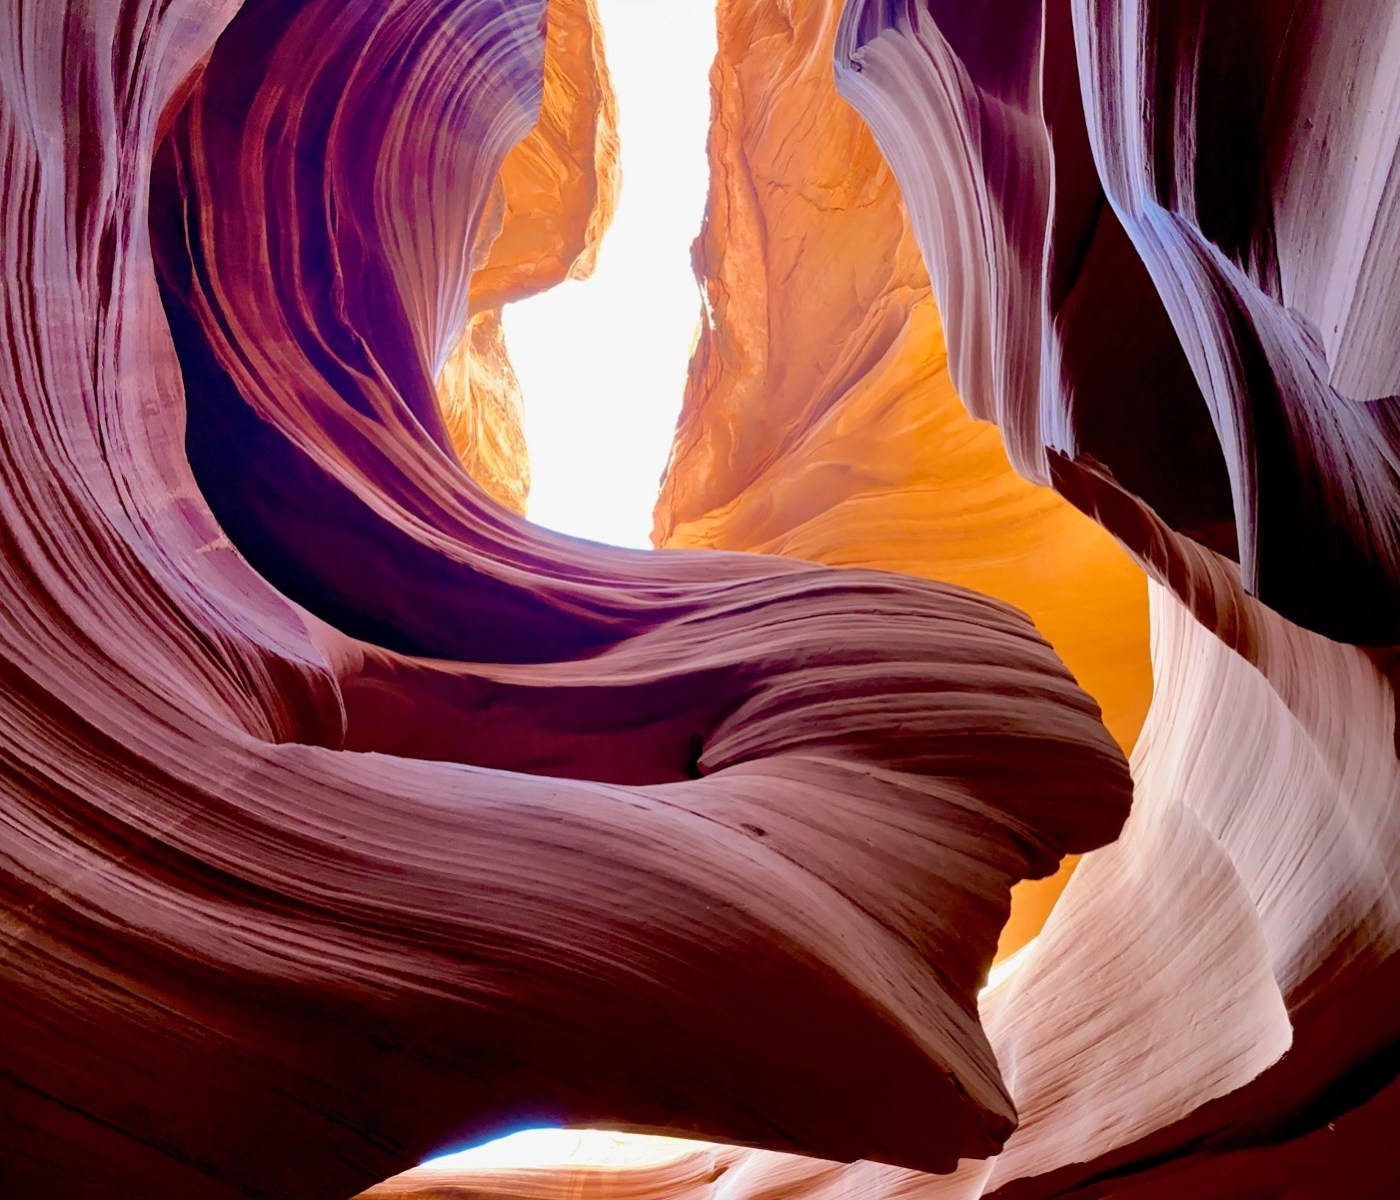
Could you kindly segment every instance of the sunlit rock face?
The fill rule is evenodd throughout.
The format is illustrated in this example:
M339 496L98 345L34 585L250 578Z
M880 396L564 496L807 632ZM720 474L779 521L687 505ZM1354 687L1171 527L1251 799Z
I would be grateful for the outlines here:
M1281 14L1209 7L1059 6L847 5L835 50L837 83L868 119L898 177L948 325L946 360L932 309L904 265L897 205L877 216L882 161L851 150L840 113L821 108L827 10L813 2L785 24L766 5L722 5L712 200L696 259L711 300L656 527L663 543L742 547L963 580L1027 610L1114 719L1113 695L1090 672L1115 630L1099 609L1081 609L1083 656L1045 596L1066 534L1023 518L975 541L988 493L958 467L976 426L962 419L951 380L971 413L997 422L1017 469L1100 518L1166 586L1152 585L1154 703L1133 756L1138 805L1119 843L1089 856L1015 972L984 996L981 1011L1022 1121L1001 1157L935 1180L869 1166L838 1168L748 1157L713 1195L758 1194L943 1196L1097 1194L1391 1194L1397 1169L1359 1140L1393 1117L1397 900L1395 721L1389 651L1363 652L1299 628L1249 595L1317 629L1364 643L1392 640L1397 550L1394 399L1348 394L1339 379L1387 370L1395 277L1373 266L1388 245L1398 58L1388 9L1354 24L1323 7L1285 32ZM1270 82L1282 91L1241 106L1197 98ZM1320 83L1344 52L1358 82L1346 100ZM767 354L778 343L807 348L802 379L785 399L792 353ZM973 548L993 558L1003 577L968 575ZM1320 143L1314 129L1332 129L1354 159ZM1159 82L1142 83L1138 37ZM859 202L824 204L844 186Z
M995 426L971 419L952 387L939 316L895 180L860 116L835 91L831 61L840 0L821 0L784 7L750 0L720 0L718 56L712 72L711 188L695 258L707 305L673 450L656 509L654 539L658 545L750 550L948 580L1000 598L1028 613L1104 711L1105 723L1126 751L1137 736L1151 693L1145 580L1141 570L1104 530L1048 488L1031 485L1011 470ZM1068 875L1024 886L1001 942L1005 954L1035 934Z
M1384 182L1396 157L1394 19L1385 5L1369 9L1370 23L1319 5L1309 16L1222 6L847 5L836 47L837 83L869 120L902 186L946 318L949 369L969 410L1000 425L1013 463L1100 518L1166 586L1152 585L1154 703L1133 756L1138 802L1121 841L1088 857L1016 971L983 997L982 1013L1022 1124L997 1159L936 1180L868 1167L743 1160L756 1195L784 1172L784 1187L803 1195L1387 1195L1400 1185L1389 1157L1364 1149L1397 1108L1392 1046L1400 1032L1387 998L1396 985L1397 845L1394 699L1388 650L1368 653L1319 636L1278 615L1365 644L1394 639L1395 402L1382 390L1350 395L1340 380L1385 375L1392 340L1377 332L1394 320L1394 254L1381 272L1393 206ZM837 456L832 433L799 407L751 459L729 430L744 423L724 406L745 387L774 309L763 297L746 313L732 286L715 288L712 353L694 377L657 528L662 537L866 562L871 541L813 551L812 528L835 521L849 494L872 510L894 439L871 432L865 458ZM789 158L804 141L806 109L781 122L780 86L753 72L757 133L746 147L766 167L765 138ZM735 187L764 201L779 242L819 235L826 213L795 216L783 187ZM864 291L813 341L835 360L876 307ZM890 255L871 257L833 237L815 274L888 270ZM1322 75L1347 54L1358 81L1345 95L1324 89ZM837 392L870 390L888 405L883 360ZM700 266L723 279L706 256L715 225L736 208L717 186ZM907 371L898 385L935 404L926 380L940 359ZM1352 150L1347 162L1312 131L1326 128ZM819 178L826 144L819 134L805 138ZM1207 98L1259 87L1249 104ZM716 1195L745 1194L732 1170ZM1347 357L1363 341L1373 352L1364 366ZM1005 570L1034 569L1024 548Z
M344 1198L448 1146L541 1120L686 1133L833 1160L876 1159L934 1172L998 1150L1014 1126L1014 1111L976 1010L1014 883L1115 838L1130 806L1128 766L1091 700L1026 618L999 600L930 580L746 555L622 552L531 529L463 472L435 382L466 327L491 194L508 150L537 122L545 60L545 6L523 0L19 1L0 14L0 127L7 286L0 300L0 504L0 763L4 789L0 1003L0 1160L10 1195Z
M1262 1178L1285 1179L1294 1150L1265 1167L1251 1146L1305 1138L1394 1078L1386 1056L1400 1029L1381 998L1395 985L1396 881L1393 652L1353 650L1288 622L1362 644L1396 638L1398 412L1390 366L1397 278L1389 243L1398 199L1383 182L1397 157L1397 20L1391 6L1309 5L1286 14L1254 5L1120 3L1004 6L996 28L970 7L902 2L848 4L836 42L837 85L865 115L900 181L949 326L949 367L970 410L999 422L1018 470L1052 484L1122 538L1166 586L1153 592L1155 702L1134 758L1138 805L1121 842L1084 863L1024 970L984 1000L984 1014L1023 1122L986 1184L1034 1195L1019 1176L1047 1175L1041 1191L1072 1187L1108 1169L1151 1177L1148 1161L1235 1153L1215 1186L1224 1195L1256 1164ZM1118 927L1137 952L1158 912L1152 956L1131 971L1132 953L1106 954L1094 932ZM1347 1161L1338 1140L1336 1170L1366 1184L1382 1167ZM1220 1008L1226 962L1252 998ZM1237 893L1202 893L1216 857ZM1055 1006L1078 1015L1074 1031L1038 1016ZM1142 892L1139 873L1150 863L1155 902ZM1065 1004L1069 986L1083 990L1088 1009ZM1234 948L1209 926L1234 921ZM1141 983L1154 970L1164 981L1160 996ZM1065 1098L1071 1079L1093 1102ZM1032 998L1050 978L1056 1000Z
M613 216L620 181L616 129L616 107L607 72L594 0L551 0L547 7L543 79L538 118L532 129L507 153L475 236L467 327L437 375L437 393L451 441L469 475L498 501L523 514L529 489L529 460L522 427L523 397L503 339L500 308L571 278L584 278L592 272L600 240Z
M436 378L436 393L450 442L466 472L494 499L517 513L525 513L530 481L529 457L523 429L523 396L506 344L499 309L489 309L469 316L464 333Z
M1230 650L1161 585L1151 585L1155 700L1133 756L1136 796L1133 814L1116 844L1085 856L1043 930L1006 978L981 996L982 1017L1021 1121L1001 1155L936 1176L866 1162L849 1165L718 1146L654 1167L405 1174L370 1192L374 1200L534 1197L645 1197L649 1200L732 1200L746 1198L970 1200L975 1197L1391 1196L1400 1176L1386 1139L1400 1111L1395 1071L1400 804L1391 689L1366 654L1302 630L1249 602L1255 663Z
M616 105L607 71L595 0L550 0L546 6L546 38L538 117L528 133L510 149L501 165L492 197L502 208L495 222L483 221L479 241L489 241L489 253L471 276L472 311L491 309L549 288L567 278L583 278L592 273L600 241L613 217L620 183Z

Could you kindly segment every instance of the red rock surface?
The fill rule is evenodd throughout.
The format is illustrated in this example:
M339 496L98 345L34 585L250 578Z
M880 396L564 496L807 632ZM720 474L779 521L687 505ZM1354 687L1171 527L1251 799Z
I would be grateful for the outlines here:
M1089 699L1023 617L999 602L934 582L757 557L615 551L531 529L470 482L452 452L432 378L466 318L476 229L505 151L530 127L540 96L543 6L426 0L229 4L32 1L0 17L5 252L0 653L5 832L0 1155L12 1195L345 1197L444 1146L541 1118L682 1131L840 1158L877 1157L935 1170L999 1146L1014 1120L974 1006L1015 882L1115 836L1128 807L1127 767Z
M878 1167L743 1161L751 1193L936 1197L1154 1194L1391 1196L1400 1185L1400 1169L1357 1131L1380 1128L1394 1111L1397 878L1395 723L1390 651L1366 653L1306 631L1248 597L1251 590L1305 624L1365 643L1393 638L1396 536L1392 397L1360 406L1339 387L1350 337L1374 350L1361 374L1384 375L1394 283L1368 265L1388 240L1389 202L1380 184L1395 156L1391 98L1400 72L1382 7L1344 19L1335 6L1289 17L1212 5L1015 5L999 9L895 2L849 5L837 51L838 82L869 120L900 180L947 321L950 369L970 410L1000 423L1015 466L1101 518L1168 586L1153 589L1154 702L1133 757L1138 803L1120 842L1087 856L1039 937L981 1008L1022 1122L1001 1156L937 1180ZM1138 130L1126 114L1147 114L1146 130L1176 156L1173 196L1125 200ZM1252 203L1234 273L1214 261L1231 255L1152 207L1159 203L1214 231L1223 207ZM831 456L800 420L772 437L787 477L811 479ZM1267 103L1224 110L1193 98L1240 86L1234 68L1272 62L1244 79L1271 82ZM1356 157L1324 200L1312 171L1329 174L1314 126L1335 131ZM761 493L729 501L705 521L731 531L766 502ZM1346 97L1319 82L1344 48L1358 82ZM1274 161L1225 159L1221 143L1249 146L1254 119ZM1348 312L1329 342L1326 314L1295 302L1311 295ZM813 505L783 533L789 547L828 514ZM1345 227L1346 212L1375 228L1376 247ZM750 1195L731 1172L707 1195ZM679 456L672 471L726 472ZM1133 83L1145 52L1154 90ZM1316 205L1311 224L1297 220L1300 194ZM1267 245L1291 221L1291 245Z
M1394 18L1384 7L1299 6L1288 15L1251 5L1124 3L1008 6L996 31L971 8L900 2L848 6L836 44L838 86L862 109L901 183L949 328L950 368L971 411L998 420L1017 469L1054 486L1120 536L1167 586L1154 593L1154 704L1133 757L1138 804L1121 841L1085 861L1024 966L982 1008L1023 1124L982 1185L1015 1197L1059 1193L1112 1171L1122 1193L1163 1159L1259 1161L1261 1147L1307 1139L1326 1156L1325 1119L1364 1102L1395 1073L1387 1049L1400 1030L1382 999L1394 985L1396 739L1390 651L1367 654L1307 632L1250 598L1330 635L1367 643L1396 636L1396 398L1358 404L1341 382L1368 376L1372 395L1388 368L1379 330L1397 311L1372 263L1387 242L1393 201L1376 182L1396 156ZM1380 1163L1348 1163L1339 1138L1332 1168L1364 1194L1389 1174ZM1344 94L1323 81L1344 53L1356 83ZM1364 342L1377 352L1362 370L1351 357ZM1235 1194L1224 1170L1209 1194ZM1378 238L1368 246L1346 214Z
M801 180L801 141L780 135L779 77L843 120L822 86L831 58L887 157L909 219L872 156L835 183L879 269L836 227L765 196L795 276L827 253L818 281L857 280L846 311L816 284L781 302L775 257L744 258L747 222L711 220L706 279L762 260L767 327L738 303L715 318L665 504L700 545L732 539L798 556L618 551L530 528L463 472L454 427L488 429L482 404L446 405L437 386L474 313L509 150L537 123L547 84L542 0L17 0L0 14L0 1182L16 1197L630 1197L632 1200L961 1200L981 1196L1394 1196L1400 994L1400 771L1397 771L1394 164L1400 18L1387 5L853 0L827 46L835 8L731 5L784 70L718 77L722 144L760 146ZM884 397L904 429L957 429L911 232L944 315L948 374L974 416L995 419L1017 472L1054 489L1116 534L1155 578L1149 588L1153 698L1128 768L1098 709L1028 618L1000 599L913 574L834 569L843 528L851 555L931 576L942 561L1012 587L1031 562L1053 563L1057 529L1106 548L1094 527L1046 499L1057 518L1008 543L997 569L940 541L939 553L888 550L880 539L927 514L955 510L974 459L1010 513L1036 511L986 445L959 459L945 507L897 504L881 448L829 415L860 424ZM701 1149L661 1166L391 1176L426 1156L525 1123L561 1122L701 1135L750 1147ZM1038 935L995 987L983 988L1015 882L1089 850ZM880 479L891 520L852 521L858 489L811 482L813 462ZM513 267L572 244L546 220ZM608 126L588 102L560 109L574 133ZM764 508L763 473L806 483ZM803 358L815 315L846 323ZM603 196L595 150L577 186ZM721 355L726 328L744 336L737 366Z

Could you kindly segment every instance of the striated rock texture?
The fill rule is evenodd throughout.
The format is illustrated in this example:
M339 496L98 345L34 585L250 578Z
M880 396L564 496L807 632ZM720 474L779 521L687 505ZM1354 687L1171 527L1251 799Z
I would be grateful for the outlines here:
M0 129L6 288L0 299L0 674L0 898L0 1158L11 1195L343 1198L443 1148L528 1122L559 1121L690 1133L834 1159L874 1158L934 1172L999 1149L1015 1119L975 1007L1015 883L1115 837L1127 815L1130 777L1096 707L1025 618L1001 602L947 584L754 556L623 552L530 529L462 472L434 384L468 320L482 223L504 155L538 117L546 9L530 0L68 0L18 0L0 13Z
M1016 0L989 14L942 0L851 0L836 46L838 85L867 118L901 184L948 325L952 378L971 411L1001 425L1013 465L1028 478L1054 485L1184 589L1204 548L1237 562L1241 586L1290 619L1339 640L1373 645L1400 642L1400 377L1396 370L1396 240L1400 226L1400 16L1392 3L1221 4L1200 0Z
M1084 857L1044 928L1004 980L982 994L980 1011L1021 1120L1001 1155L937 1176L872 1163L838 1164L780 1154L715 1148L652 1167L404 1174L371 1191L366 1200L431 1200L569 1196L647 1200L723 1200L796 1196L806 1200L971 1200L976 1197L1390 1197L1400 1185L1400 1168L1386 1140L1400 1109L1397 939L1400 935L1400 790L1389 685L1363 653L1300 630L1253 602L1244 605L1258 661L1248 662L1201 625L1165 588L1151 585L1155 700L1132 760L1137 800L1122 838Z
M1400 1173L1386 1137L1400 1114L1400 789L1395 712L1394 194L1398 20L1386 4L1231 5L1147 0L726 4L714 146L724 160L700 252L710 310L657 528L665 540L779 550L783 556L613 550L534 529L519 519L499 304L587 262L610 204L610 119L591 8L526 0L14 0L0 15L0 817L0 1161L8 1194L103 1198L579 1197L692 1200L1396 1195ZM649 1167L395 1175L436 1151L546 1121L676 1133L732 1142ZM1050 876L1068 853L1088 851L1043 926L994 986L984 987L1017 880ZM872 126L908 204L826 79L834 78ZM1149 585L1097 528L1011 465L1103 522L1150 571ZM1151 710L1142 714L1142 586L1151 627ZM916 244L946 319L946 372L931 301Z
M1024 965L983 999L982 1012L1011 1083L1023 1124L990 1174L989 1185L1021 1196L1046 1194L1112 1170L1123 1173L1122 1191L1164 1159L1241 1155L1223 1166L1209 1195L1240 1194L1264 1148L1322 1133L1335 1117L1364 1103L1395 1074L1390 1048L1400 1032L1392 1004L1400 917L1400 780L1394 753L1393 696L1365 654L1298 629L1257 605L1247 604L1254 663L1227 648L1162 587L1153 585L1155 702L1133 756L1137 801L1128 826L1115 846L1086 857ZM1339 1178L1355 1181L1360 1196L1369 1178L1397 1179L1394 1167L1367 1156L1349 1162L1341 1140L1329 1159ZM1286 1180L1292 1148L1275 1165L1259 1165L1259 1178ZM1063 1167L1040 1185L1010 1183Z
M495 500L519 514L525 513L530 481L530 467L523 426L523 396L507 347L499 309L489 309L470 315L464 333L436 378L436 394L450 442L465 471Z
M483 222L480 240L490 239L489 253L470 278L472 311L492 309L546 289L568 278L586 278L594 269L599 243L612 219L621 182L617 137L617 108L607 70L595 0L547 0L547 31L538 117L529 131L505 155L492 193L501 210L495 221Z
M1133 757L1138 804L1120 842L1085 859L1046 926L980 1008L1022 1122L1001 1156L936 1180L869 1164L844 1167L749 1155L696 1195L922 1196L1395 1194L1400 1168L1364 1138L1395 1116L1400 1021L1393 1012L1400 859L1392 651L1363 652L1284 620L1364 643L1393 640L1396 570L1394 399L1347 394L1342 369L1384 375L1396 311L1388 187L1400 69L1389 6L1266 13L1220 5L1026 4L991 8L894 2L848 4L837 39L837 80L871 124L898 176L948 324L948 366L970 411L999 423L1015 467L1102 519L1167 586L1152 585L1154 701ZM763 62L820 59L820 37L800 22L724 40L724 22L761 28L767 6L722 5L715 144L746 128L743 152L716 155L716 186L698 256L712 307L658 517L659 538L864 562L914 541L929 554L915 571L965 580L963 564L887 479L906 461L946 464L940 443L880 423L881 405L934 408L941 347L925 332L926 359L886 353L850 369L902 289L890 220L857 237L823 234L857 214L797 202L768 176L819 180L843 163L803 102L784 108L784 83L725 61L725 50ZM783 338L792 307L769 301L795 276L808 296L844 272L866 281L817 314L810 344L841 367L831 388L809 383L766 425L745 420L746 395L782 396L760 351ZM1028 592L1059 544L1032 524L1000 565ZM957 530L976 529L979 492L962 488ZM716 231L738 211L758 235L723 237ZM911 513L864 530L857 512ZM774 280L755 300L734 285L754 277ZM1327 72L1356 80L1345 95L1322 87ZM982 584L1022 605L1050 632L1037 603ZM1050 637L1089 683L1058 629ZM1218 232L1230 206L1235 242ZM1245 106L1225 97L1259 87ZM1120 182L1132 170L1160 183Z
M620 182L615 103L607 73L595 0L550 0L547 6L542 94L535 126L506 154L476 235L469 300L471 314L461 338L437 373L436 390L451 442L468 473L498 501L523 514L530 481L528 454L523 433L521 392L504 343L500 312L502 305L546 289L568 278L583 278L592 272L600 239L612 218Z
M1133 760L1139 804L1121 842L1084 864L1031 957L982 1007L1023 1124L985 1181L1013 1196L1047 1194L1115 1172L1114 1191L1180 1187L1171 1177L1210 1179L1210 1158L1222 1159L1213 1194L1291 1186L1290 1165L1318 1152L1357 1194L1390 1194L1394 1170L1325 1137L1332 1117L1367 1102L1394 1078L1397 881L1394 654L1365 654L1307 632L1276 614L1346 641L1387 642L1397 637L1397 403L1386 377L1398 277L1388 246L1396 199L1384 189L1397 153L1400 71L1393 6L1123 3L1007 5L995 29L974 10L938 3L849 4L836 43L838 85L865 114L900 180L949 325L950 367L970 410L999 421L1018 470L1053 484L1121 537L1168 587L1154 594L1154 706ZM1108 951L1098 935L1116 927L1131 931ZM1070 980L1081 979L1082 1006L1066 1001ZM1122 945L1152 948L1137 968ZM1162 977L1160 995L1142 986L1148 970ZM1206 890L1215 859L1223 888Z
M707 303L668 471L655 510L656 545L750 550L950 581L993 595L1027 612L1103 710L1107 727L1127 751L1138 734L1151 694L1145 581L1141 570L1105 531L1048 488L1028 484L1010 467L996 427L971 419L954 391L929 281L893 177L860 116L835 93L831 63L840 0L812 0L787 7L747 0L720 0L718 57L711 73L714 119L709 146L711 187L695 260ZM1067 873L1022 888L1002 939L1002 953L1015 950L1039 929Z

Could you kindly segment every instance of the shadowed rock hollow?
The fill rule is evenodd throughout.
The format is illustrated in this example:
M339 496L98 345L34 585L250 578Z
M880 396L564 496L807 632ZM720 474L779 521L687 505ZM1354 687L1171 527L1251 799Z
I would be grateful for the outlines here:
M487 1197L694 1200L1092 1196L1391 1196L1400 1184L1386 1136L1400 1113L1400 801L1394 691L1399 548L1400 18L1391 4L1067 0L983 6L928 0L719 0L709 205L694 257L706 305L649 553L603 547L529 526L519 390L500 334L502 305L590 269L618 191L616 117L593 0L15 0L0 17L3 264L0 455L0 1176L12 1196L203 1198ZM597 1125L722 1142L649 1167L403 1172L436 1151L529 1123ZM986 988L997 946L1017 959Z

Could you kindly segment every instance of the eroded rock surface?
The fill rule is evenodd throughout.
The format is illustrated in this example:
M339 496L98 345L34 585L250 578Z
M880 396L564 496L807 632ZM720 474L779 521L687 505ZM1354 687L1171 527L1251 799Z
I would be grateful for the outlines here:
M15 1195L342 1198L452 1144L533 1118L678 1131L824 1156L887 1159L934 1171L998 1148L1015 1121L975 1007L1014 883L1114 837L1129 806L1127 766L1090 700L1023 616L998 601L931 581L748 556L617 551L530 529L463 474L433 384L467 319L478 228L504 155L537 118L544 49L543 4L486 0L252 0L245 4L25 1L0 16L5 255L0 596L0 758L5 800L0 1157Z
M590 8L559 3L550 60L543 0L17 0L0 18L3 265L0 354L0 1162L11 1194L77 1197L622 1197L669 1200L1396 1194L1400 788L1396 762L1394 216L1398 20L1386 4L1236 5L1107 0L972 6L925 0L722 5L711 215L698 252L710 307L657 527L665 541L778 553L624 552L535 530L519 519L498 304L586 264L609 206L608 107ZM645 1168L396 1175L433 1151L542 1121L666 1131L734 1142ZM1088 852L1038 934L995 987L983 988L1017 880L1047 876L1072 852ZM871 125L905 196L830 87L835 79ZM1142 586L1151 625L1151 708L1142 715ZM1046 483L1130 547L1152 584L1085 518Z
M1393 639L1396 540L1393 398L1358 404L1340 386L1351 336L1377 352L1357 378L1385 375L1389 342L1374 333L1398 311L1370 262L1388 242L1393 101L1400 60L1387 50L1393 22L1382 5L1348 17L1335 5L1284 15L1216 5L1012 5L997 9L899 2L848 6L837 44L837 80L869 120L899 177L947 322L949 368L970 411L999 423L1017 470L1058 489L1120 536L1167 587L1153 586L1154 702L1133 760L1139 802L1120 842L1087 858L1038 939L981 1007L1023 1122L1000 1157L935 1181L875 1167L784 1167L802 1195L1165 1194L1186 1180L1203 1194L1389 1195L1397 1172L1336 1130L1375 1128L1393 1108L1395 1020L1385 1007L1396 976L1395 724L1390 651L1367 653L1302 630L1249 595L1310 626L1364 643ZM811 507L789 520L791 484L723 497L695 528L783 533L769 548L801 552L808 528L839 519ZM780 430L764 469L781 481L857 472L817 439ZM707 460L687 450L684 428L673 470L728 477L730 454ZM1344 48L1355 84L1345 95L1321 82ZM1346 165L1312 133L1320 126L1356 149ZM1241 106L1203 100L1239 86L1255 98ZM1364 246L1344 214L1375 228L1376 247ZM1005 565L1012 577L1035 561L1023 549ZM822 223L795 218L791 237Z
M939 316L897 186L863 120L836 92L831 64L840 0L787 5L722 0L718 7L719 50L712 74L711 189L694 260L707 301L677 434L655 513L656 545L761 551L850 567L872 567L958 583L1005 600L1028 613L1102 707L1108 727L1126 751L1136 738L1151 695L1145 580L1141 570L1105 531L1048 488L1033 486L1011 469L996 427L971 419L953 389ZM1035 934L1068 875L1024 885L1001 943L1005 954Z
M1359 643L1392 642L1397 634L1397 403L1384 328L1395 320L1396 265L1377 272L1397 206L1385 183L1397 154L1400 69L1393 7L1173 5L1142 0L1007 5L995 30L979 11L936 1L861 3L848 5L836 43L838 85L865 114L900 181L949 326L950 368L969 409L999 422L1018 470L1053 485L1119 536L1166 586L1154 593L1154 704L1133 761L1139 803L1120 843L1085 862L1024 968L983 1003L1023 1124L985 1182L1016 1197L1067 1191L1114 1171L1117 1191L1163 1187L1164 1160L1200 1182L1220 1155L1216 1194L1228 1195L1254 1164L1267 1189L1286 1177L1282 1164L1325 1152L1327 1119L1366 1102L1395 1075L1388 1048L1400 1032L1381 999L1393 987L1397 857L1392 822L1396 784L1393 651L1360 652L1289 623ZM1339 1138L1332 1167L1363 1194L1388 1174L1378 1162L1348 1163ZM1133 971L1133 952L1095 949L1099 933L1117 928L1135 953L1152 912L1153 953ZM1045 977L1058 977L1054 1000L1030 998ZM1226 890L1204 894L1214 859ZM1095 1095L1090 1104L1065 1095L1069 1081ZM1166 980L1157 998L1142 982L1149 970ZM1073 1028L1047 1015L1052 1005L1077 1016ZM1155 899L1124 892L1147 877ZM1071 978L1087 1006L1067 1000Z
M837 80L867 116L902 184L947 323L948 365L972 413L999 423L1016 469L1051 484L1117 534L1167 586L1153 591L1154 703L1133 759L1139 800L1122 840L1088 857L1039 938L982 1002L1023 1123L995 1163L978 1162L941 1181L878 1169L795 1167L810 1195L978 1196L1168 1192L1181 1178L1210 1196L1295 1187L1314 1195L1330 1172L1359 1195L1383 1195L1397 1185L1378 1155L1352 1161L1353 1139L1330 1137L1349 1108L1354 1130L1385 1120L1397 1029L1383 999L1393 986L1397 855L1394 697L1390 651L1363 652L1305 631L1250 597L1318 629L1366 643L1393 639L1396 552L1394 401L1375 383L1387 370L1395 277L1372 269L1387 244L1399 57L1390 49L1393 22L1383 5L1347 16L1335 5L1284 15L1217 6L850 4L837 46ZM720 111L757 111L745 153L718 155L716 177L753 202L764 237L720 238L739 206L717 185L699 265L715 280L708 336L723 349L698 358L657 529L667 538L863 562L913 541L928 557L899 568L958 579L959 557L938 543L939 523L892 517L917 504L880 473L900 469L902 444L877 414L896 405L928 415L938 403L927 379L944 365L935 351L898 375L892 354L834 390L876 414L844 425L827 420L810 388L753 453L729 439L764 360L747 351L794 311L724 282L853 216L803 211L764 174L808 153L813 177L828 169L827 146L795 103L785 123L782 85L755 69L746 96L721 102ZM860 290L814 342L833 360L868 341L846 330L885 311ZM1002 543L1006 576L1021 587L1044 580L1036 552L1053 556L1060 544L1029 524L1020 543ZM809 268L827 279L889 270L889 253L868 259L835 236ZM958 532L973 530L981 507L976 489L959 488ZM1374 381L1359 405L1340 382L1349 369ZM1346 53L1350 91L1322 85ZM1035 603L982 582L1052 628ZM775 52L749 36L731 44L767 61ZM908 438L950 470L942 444ZM1348 356L1363 341L1375 352L1359 371ZM745 5L721 9L741 27L755 19ZM1243 86L1243 105L1203 99ZM1050 636L1089 684L1060 629ZM743 76L715 72L720 94Z
M998 422L1017 470L1066 494L1167 576L1188 575L1201 546L1235 561L1244 588L1290 619L1339 640L1378 645L1400 641L1400 405L1395 371L1397 156L1400 151L1400 19L1393 5L1169 3L1157 0L1021 0L999 7L995 24L979 8L934 0L858 0L847 7L837 45L837 84L865 116L900 182L948 325L952 377L971 412Z

